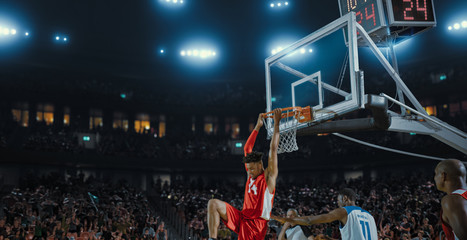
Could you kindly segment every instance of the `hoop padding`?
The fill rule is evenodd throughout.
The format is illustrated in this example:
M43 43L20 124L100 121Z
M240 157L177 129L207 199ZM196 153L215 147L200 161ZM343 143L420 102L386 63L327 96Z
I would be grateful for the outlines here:
M286 152L292 152L298 150L298 146L296 140L296 134L299 123L308 122L312 120L312 116L310 106L304 108L298 107L292 107L283 109L279 126L280 134L280 138L278 148L278 154ZM274 119L273 112L269 112L265 114L264 123L268 132L268 136L273 136L274 130ZM266 119L270 117L272 119Z

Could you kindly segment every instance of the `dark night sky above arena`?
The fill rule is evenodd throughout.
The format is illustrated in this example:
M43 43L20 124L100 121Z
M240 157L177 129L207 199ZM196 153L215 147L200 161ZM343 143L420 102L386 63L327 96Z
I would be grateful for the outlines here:
M28 66L44 66L53 68L70 69L166 81L181 79L208 79L214 81L236 81L256 79L264 84L264 60L269 54L273 40L285 36L298 40L339 17L338 4L337 0L290 0L287 9L280 10L269 8L269 2L264 0L242 1L210 0L185 0L182 7L170 7L159 0L112 1L106 0L0 0L0 22L6 20L15 23L19 31L30 31L29 39L0 46L0 67L4 68L12 64ZM467 20L467 0L437 0L435 4L437 27L410 40L410 47L398 49L399 65L433 63L449 60L467 59L467 30L455 32L446 29L456 21ZM190 41L206 41L212 44L217 51L216 61L210 67L189 65L180 57L180 52ZM66 34L69 38L69 43L60 45L53 42L56 34Z

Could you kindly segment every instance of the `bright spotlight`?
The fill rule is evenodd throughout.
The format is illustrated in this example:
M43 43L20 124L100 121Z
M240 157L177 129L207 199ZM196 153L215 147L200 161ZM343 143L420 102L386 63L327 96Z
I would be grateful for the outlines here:
M173 3L177 3L177 0L173 0Z
M66 42L67 40L66 36L63 40L64 41Z
M461 25L462 25L463 28L467 28L467 21L462 21Z
M278 3L277 6L280 7L281 7L281 3Z
M300 48L300 53L303 54L307 51L303 48L301 50Z
M215 51L211 54L214 56L216 56L216 52Z
M55 38L57 41L61 39L59 38L61 37L57 36Z
M180 3L183 4L185 2L182 0L180 0Z
M17 32L16 29L11 29L11 31L10 31L12 35L16 35Z
M288 2L285 2L286 7L288 4Z
M186 53L183 49L180 53L181 56L186 56Z
M449 30L451 31L453 29L452 26L449 26L448 29Z
M192 51L190 50L187 51L187 56L192 56Z
M9 29L8 28L4 28L3 31L4 36L5 35L9 35L10 33Z
M194 50L193 51L193 56L198 56L199 55L199 51L196 49Z
M271 3L270 6L272 8L275 6L274 3Z
M271 52L273 55L276 54L276 50L274 48Z
M312 53L314 51L311 49L309 49L309 53Z
M459 23L455 23L454 26L455 31L456 30L460 29L460 24Z
M25 36L29 36L29 32L25 32Z
M161 49L160 52L162 55L164 53L164 49Z

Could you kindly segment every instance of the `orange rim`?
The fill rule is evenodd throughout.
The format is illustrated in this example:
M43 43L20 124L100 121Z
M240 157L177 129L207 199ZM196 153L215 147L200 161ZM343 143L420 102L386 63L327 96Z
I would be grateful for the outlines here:
M291 107L283 108L282 111L281 118L295 117L299 122L308 122L312 120L311 108L312 107L309 106L305 107ZM263 113L263 117L266 118L273 118L274 115L272 110L271 112Z

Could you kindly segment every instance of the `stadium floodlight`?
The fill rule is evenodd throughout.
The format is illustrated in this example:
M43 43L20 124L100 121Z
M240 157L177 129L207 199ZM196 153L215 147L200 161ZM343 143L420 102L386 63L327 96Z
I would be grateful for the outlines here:
M455 23L454 25L454 29L457 30L461 29L460 28L460 24L459 23Z
M4 28L3 31L3 35L9 35L10 34L10 30L8 28Z
M308 53L312 53L313 51L310 47L307 51L307 48L305 47L301 47L303 48L298 49L295 51L291 53L290 53L288 57L291 57L299 53L302 54ZM271 54L273 55L283 50L284 48L281 46L279 46L271 50Z
M289 2L287 1L270 1L270 7L272 8L277 7L279 9L283 8L289 5Z
M161 49L160 52L162 55L164 53L164 49Z
M467 28L467 21L462 21L461 25L463 29L464 28Z
M63 39L63 41L67 42L65 41L69 40L65 37Z
M449 26L448 29L450 31L453 29L452 26Z
M57 36L55 38L57 41L61 39L59 38L61 37Z
M210 49L194 49L190 50L182 50L179 54L183 57L187 56L188 57L197 57L203 59L204 59L216 56L216 52L214 50Z
M29 32L25 32L25 36L29 36Z
M13 35L16 35L17 32L16 29L11 29L10 33Z

